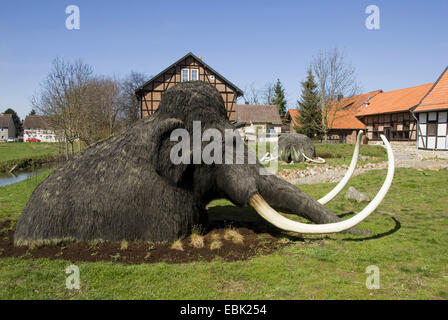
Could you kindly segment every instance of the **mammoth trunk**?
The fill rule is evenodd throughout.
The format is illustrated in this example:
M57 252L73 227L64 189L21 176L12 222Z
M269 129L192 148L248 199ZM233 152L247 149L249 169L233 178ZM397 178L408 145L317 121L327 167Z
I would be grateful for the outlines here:
M341 219L329 210L302 191L293 185L273 175L267 175L265 176L260 176L258 183L258 190L262 197L274 208L282 212L299 215L311 221L319 224L337 222L341 220Z

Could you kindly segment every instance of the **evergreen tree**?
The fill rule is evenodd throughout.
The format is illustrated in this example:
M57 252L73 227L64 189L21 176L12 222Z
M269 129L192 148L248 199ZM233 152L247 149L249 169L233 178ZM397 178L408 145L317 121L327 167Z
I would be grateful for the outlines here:
M13 109L9 108L3 113L7 114L11 114L12 116L13 121L16 129L16 134L17 136L22 133L22 122L17 114Z
M28 115L36 115L36 113L35 109L32 109Z
M300 100L298 102L298 107L299 115L297 120L301 127L296 129L298 132L306 135L311 138L317 136L321 136L322 134L321 130L322 112L319 106L319 97L317 91L317 85L314 79L312 71L308 69L308 75L306 80L301 83L302 87L302 91Z
M274 96L272 100L272 104L277 106L280 116L283 117L286 113L286 105L287 103L285 97L285 91L279 79L277 79L277 81L274 87Z

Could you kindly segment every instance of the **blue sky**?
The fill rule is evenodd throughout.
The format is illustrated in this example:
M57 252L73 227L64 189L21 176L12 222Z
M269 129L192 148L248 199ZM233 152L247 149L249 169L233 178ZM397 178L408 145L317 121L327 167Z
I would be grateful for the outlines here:
M57 57L70 60L81 58L94 68L95 73L121 77L133 69L153 76L189 51L202 56L204 61L242 89L252 85L261 88L269 81L281 80L286 89L289 107L294 107L300 92L300 82L305 78L307 67L315 53L337 46L345 52L347 60L356 68L359 81L364 91L380 89L387 91L435 81L448 64L448 18L448 1L349 0L283 1L193 1L98 1L55 0L39 1L2 0L0 4L0 112L11 106L23 118L31 109L30 101L50 69L52 60ZM373 4L380 8L381 30L369 30L365 27L366 7ZM80 8L81 30L67 30L65 7L75 4Z

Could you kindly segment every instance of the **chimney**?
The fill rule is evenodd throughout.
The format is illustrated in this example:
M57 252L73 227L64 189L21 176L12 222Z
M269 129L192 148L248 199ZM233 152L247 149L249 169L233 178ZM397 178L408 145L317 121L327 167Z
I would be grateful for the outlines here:
M198 59L201 60L202 60L202 56L198 56Z
M245 103L247 105L249 105L249 101L246 100Z
M371 96L367 97L369 98L364 102L364 107L368 107L369 104L370 106L370 101L375 95Z
M341 101L343 97L343 95L342 94L338 94L337 99L339 101Z

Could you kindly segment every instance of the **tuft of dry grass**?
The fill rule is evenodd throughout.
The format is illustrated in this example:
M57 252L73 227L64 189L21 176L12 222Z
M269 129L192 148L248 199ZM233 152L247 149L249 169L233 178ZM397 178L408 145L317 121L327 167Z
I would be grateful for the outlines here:
M196 234L192 234L190 240L190 245L195 248L203 248L204 246L204 237L202 235Z
M180 251L184 251L183 245L181 240L179 239L177 240L175 240L171 246L171 249Z
M244 236L239 233L236 229L230 228L225 229L224 238L226 240L230 240L234 243L236 244L240 244L244 242Z
M236 244L242 244L244 241L244 236L238 233L232 238L232 242Z
M291 240L285 237L283 237L277 241L281 244L287 244L291 242Z
M32 250L37 249L39 246L39 244L35 241L31 242L29 245L29 249Z
M210 245L210 250L215 250L219 249L223 246L223 242L218 239L214 239Z
M120 250L127 250L128 248L128 242L126 240L122 240L120 246Z
M221 237L217 232L213 231L210 236L210 237L212 241L219 240L221 239Z

